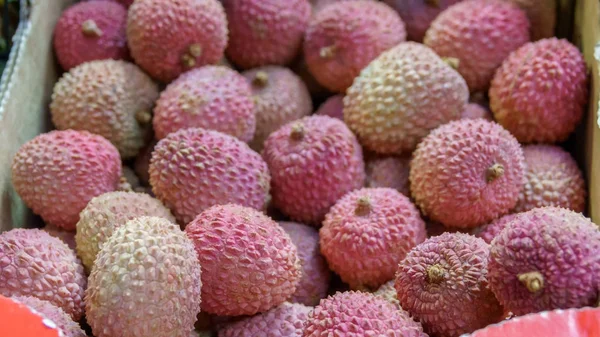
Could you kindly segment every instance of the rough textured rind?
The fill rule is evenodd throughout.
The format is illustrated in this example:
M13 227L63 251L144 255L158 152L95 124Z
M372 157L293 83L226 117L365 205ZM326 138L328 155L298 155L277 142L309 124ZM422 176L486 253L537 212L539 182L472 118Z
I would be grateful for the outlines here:
M54 87L50 107L53 122L57 129L66 129L83 130L103 136L119 149L121 156L126 159L134 157L144 145L150 128L151 109L159 95L158 86L134 64L123 61L109 60L87 62L75 68L61 77Z
M286 65L293 61L301 49L302 40L311 15L311 6L308 0L228 0L224 3L229 25L229 42L226 53L228 59L241 68L246 69L267 65Z
M435 130L420 143L413 155L409 177L412 196L423 213L432 220L443 223L446 227L471 228L485 224L509 212L516 204L524 179L524 161L521 146L511 134L496 123L480 119L474 120L466 119L446 124Z
M216 0L136 0L129 9L127 27L127 36L131 54L137 64L152 76L163 82L170 82L184 72L192 68L217 63L221 60L228 42L228 32L226 15L221 3Z
M576 212L584 212L586 203L586 188L583 175L572 155L558 146L546 145L530 145L523 148L525 163L525 175L526 181L520 193L514 212L524 212L538 207L553 206L570 209Z
M489 245L481 239L463 233L446 233L429 239L412 250L400 264L396 277L395 286L401 307L408 311L413 317L422 323L425 330L433 336L457 337L464 333L468 333L501 320L503 312L501 307L488 287L488 269Z
M53 43L57 58L62 68L67 71L76 66L89 61L107 59L129 59L129 54L126 35L127 10L122 5L108 1L92 1L78 3L68 8L63 12L54 29Z
M28 296L16 296L11 298L27 306L51 321L54 322L63 333L65 337L85 337L87 336L78 324L66 313L59 307L47 301L38 299L39 298Z
M260 155L250 149L246 144L235 138L216 131L205 130L200 128L189 128L172 133L158 142L152 155L150 166L150 183L157 198L163 202L174 214L180 224L187 224L205 209L218 204L235 203L261 210L265 208L270 188L270 176L268 168Z
M529 31L530 24L524 11L514 4L501 0L484 0L482 1L466 1L460 2L450 7L443 12L433 21L424 38L424 43L442 57L450 57L459 59L458 71L466 81L471 91L486 91L496 70L510 53L530 41Z
M298 257L300 261L302 275L295 292L288 300L293 303L300 303L309 306L316 306L322 298L326 297L329 286L331 275L326 261L320 252L319 241L319 234L317 230L308 226L302 224L290 222L279 222L279 224L286 232L290 237L297 250Z
M188 337L200 310L201 296L201 268L196 255L193 244L178 227L165 219L154 217L140 217L128 222L115 231L99 253L90 276L85 298L87 320L95 336L100 337L134 337L157 336Z
M250 208L232 204L214 206L201 213L186 227L185 232L194 243L202 269L202 311L222 316L252 315L266 311L286 301L295 291L301 277L301 267L296 248L289 236L277 223L259 211Z
M489 268L489 277L490 287L506 310L521 315L545 310L574 308L595 304L598 298L598 289L600 270L600 232L597 226L582 215L569 210L553 207L536 208L519 215L492 241ZM538 274L535 278L539 281L537 285L525 280L518 280L532 273Z
M347 192L364 186L365 174L362 150L355 137L342 121L325 116L317 116L313 115L287 124L270 135L266 141L263 156L268 165L272 175L271 181L273 202L278 209L294 220L310 224L319 224L331 206Z
M242 74L251 86L256 116L256 131L250 145L254 149L258 151L262 150L264 142L269 135L287 123L311 114L313 108L310 94L304 82L295 74L289 69L277 66L265 66L246 71Z
M408 39L418 42L422 41L424 36L432 21L443 11L450 6L463 0L384 0L383 2L387 4L396 10L406 25Z
M420 324L412 320L407 313L383 299L367 293L348 291L350 292L339 292L323 300L309 315L303 337L324 337L335 336L354 337L375 336L398 337L427 337Z
M366 160L366 173L367 177L366 182L366 187L377 188L393 188L406 196L410 196L409 183L410 157L377 157Z
M106 241L111 237L118 228L124 225L128 221L141 216L153 216L162 218L174 223L175 219L169 210L158 200L144 193L128 192L109 192L94 198L90 201L80 214L80 219L77 225L77 232L75 237L78 256L81 258L84 265L88 270L91 270L97 255Z
M187 72L168 85L166 89L162 92L154 110L153 126L157 139L162 139L168 134L184 128L197 127L223 132L246 142L250 141L254 135L256 127L256 120L251 88L243 77L235 71L223 66L205 66Z
M76 247L75 237L76 233L73 231L68 231L53 225L46 225L41 229L46 232L50 235L54 237L58 238L66 244L70 248L75 251Z
M393 304L399 308L401 308L399 302L397 298L397 293L395 287L395 279L393 279L380 286L373 294L374 295L384 299Z
M530 33L532 42L545 38L549 38L555 35L555 31L557 18L557 0L504 0L516 4L525 11L531 24Z
M461 119L474 119L481 118L485 119L489 121L494 121L492 113L484 107L476 103L468 103L465 107L461 115Z
M424 241L426 237L425 223L421 218L418 210L407 197L393 189L385 188L364 188L346 194L332 206L326 216L319 233L321 250L332 270L340 275L341 279L353 289L358 290L365 289L376 289L386 282L394 277L398 264L412 248Z
M334 95L329 98L319 106L315 113L317 115L322 115L331 117L339 119L343 121L344 117L343 116L343 95Z
M14 229L0 234L0 294L7 296L33 296L47 301L63 310L76 321L80 319L84 310L83 298L86 285L86 280L82 264L77 258L74 251L59 239L51 236L47 233L38 229Z
M581 120L588 97L587 75L586 64L580 51L568 41L551 38L527 44L511 54L503 63L494 76L489 92L491 109L496 120L513 134L520 142L527 143L535 142L552 143L563 141L572 133Z
M232 324L223 329L218 332L218 337L255 337L259 336L272 337L302 337L305 325L312 308L301 304L284 302L284 303L262 314L254 316Z
M303 49L306 62L309 70L319 83L331 91L343 93L352 84L355 77L359 75L361 70L384 51L406 40L406 33L404 23L395 11L385 4L374 1L358 0L337 2L326 7L313 17L306 31Z
M432 129L459 118L468 101L469 93L465 80L429 48L423 45L412 42L405 42L383 53L365 68L350 87L344 100L344 119L352 131L356 133L363 146L370 150L383 154L411 153L416 146Z
M488 224L474 230L474 234L478 237L483 239L486 243L491 244L492 240L512 221L515 219L518 214L509 214L495 220Z
M64 130L66 131L53 131L39 135L22 145L13 158L12 165L12 182L17 192L24 202L36 214L40 215L45 222L69 230L74 230L79 217L79 213L93 197L117 189L121 174L121 161L117 149L107 140L99 136L83 131Z

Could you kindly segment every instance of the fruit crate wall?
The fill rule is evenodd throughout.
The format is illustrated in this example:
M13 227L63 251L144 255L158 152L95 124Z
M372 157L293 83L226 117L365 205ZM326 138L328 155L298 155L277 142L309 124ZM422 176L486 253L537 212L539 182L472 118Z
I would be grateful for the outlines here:
M37 135L51 128L48 107L53 86L60 74L52 48L52 34L54 26L63 10L74 2L74 0L21 0L21 21L15 36L8 64L0 82L0 232L16 227L32 227L39 223L39 219L31 214L12 188L10 165L14 154L22 144ZM590 70L591 86L588 116L569 146L576 155L587 174L590 198L588 212L594 221L600 224L600 186L597 186L600 175L593 172L600 172L600 133L598 119L598 111L600 95L600 78L598 62L600 62L600 4L598 0L557 0L558 36L571 38L582 49Z

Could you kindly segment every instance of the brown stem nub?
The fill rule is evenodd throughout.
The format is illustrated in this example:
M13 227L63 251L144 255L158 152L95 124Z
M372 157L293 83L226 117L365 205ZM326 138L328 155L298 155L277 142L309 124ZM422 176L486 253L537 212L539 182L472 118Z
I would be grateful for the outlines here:
M442 60L452 68L455 70L459 69L460 61L458 58L450 57L443 57Z
M117 190L120 191L129 192L133 191L132 187L125 176L121 176L119 182L119 184Z
M367 196L362 196L364 197L360 197L357 201L357 204L355 210L355 214L359 216L363 216L368 215L371 210L371 202L369 197Z
M320 49L319 54L321 58L330 58L334 57L336 52L336 48L335 45L331 45L331 46L324 47Z
M269 78L268 73L264 71L258 71L255 76L252 82L255 85L263 87L263 86L267 85Z
M148 111L144 110L140 110L136 112L135 117L138 123L143 125L148 124L151 120L152 116L151 115Z
M436 264L427 268L427 282L431 284L438 284L442 282L445 278L445 272L442 266L438 264Z
M529 292L534 293L538 292L543 289L544 285L544 278L542 274L536 271L532 272L524 273L518 275L518 279L522 284L526 286Z
M191 68L195 66L196 62L194 58L188 54L184 54L183 56L182 54L181 61L182 63L185 68Z
M429 6L437 8L440 8L441 2L440 4L440 0L425 0L425 3Z
M500 177L504 174L504 166L498 163L496 163L487 169L486 175L486 179L488 183L491 182Z
M298 123L293 125L291 130L290 137L292 140L299 141L303 139L305 132L304 127L302 124Z
M103 34L102 30L98 27L94 20L89 19L83 22L81 28L82 26L82 32L87 36L99 37L103 35Z
M189 53L193 58L197 58L201 56L202 54L202 47L200 44L196 43L195 43L189 46Z

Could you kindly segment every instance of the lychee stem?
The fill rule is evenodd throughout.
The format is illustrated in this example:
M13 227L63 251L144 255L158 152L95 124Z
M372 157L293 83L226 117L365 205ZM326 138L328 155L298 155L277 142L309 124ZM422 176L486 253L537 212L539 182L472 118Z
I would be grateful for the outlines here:
M528 290L532 293L538 292L543 289L544 285L544 278L542 274L536 271L532 272L524 273L518 275L518 280L527 287Z
M194 58L188 54L184 54L183 56L182 54L181 60L183 64L183 66L187 68L191 68L195 66L196 63Z
M429 6L437 8L440 8L440 0L425 0L425 3Z
M132 192L133 191L132 187L125 176L121 176L119 182L119 183L118 191L128 192Z
M438 284L442 282L444 280L445 276L445 272L442 266L438 264L434 264L436 265L429 266L427 269L427 282L431 284Z
M202 54L202 48L200 44L196 43L195 43L189 46L189 53L192 57L197 58L201 56Z
M368 215L372 208L370 198L367 196L362 196L357 200L357 204L355 210L355 214L358 216L363 216Z
M504 166L498 163L496 163L489 167L486 173L486 179L488 183L491 182L500 177L504 174Z
M90 19L91 20L87 20L82 23L82 32L87 36L101 37L103 34L102 30L98 27L95 21Z
M151 121L151 115L148 111L144 110L141 110L136 112L135 117L137 122L142 125L147 124Z
M290 137L292 140L299 141L303 139L305 132L304 127L302 124L298 123L293 125L291 130Z
M319 53L321 58L331 58L335 56L336 49L335 45L330 45L332 46L329 46L321 48Z
M255 85L257 85L263 87L267 85L269 78L268 73L267 73L264 71L258 71L255 76L252 83Z
M452 57L443 57L442 60L452 68L456 71L459 67L460 63L460 59Z

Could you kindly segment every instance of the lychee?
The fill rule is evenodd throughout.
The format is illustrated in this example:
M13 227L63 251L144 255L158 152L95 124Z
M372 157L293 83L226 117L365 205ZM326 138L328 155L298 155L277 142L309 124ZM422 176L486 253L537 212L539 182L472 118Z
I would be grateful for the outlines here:
M363 186L365 178L362 150L355 137L342 121L325 116L316 116L312 115L287 124L270 135L266 140L263 156L269 167L272 177L271 181L273 202L277 208L294 220L310 224L319 224L331 206L341 197L348 192Z
M218 332L218 337L255 337L259 336L286 337L303 337L304 327L312 308L301 304L284 302L280 305L262 314L247 318L229 325Z
M422 323L426 332L436 336L457 337L501 320L503 312L501 307L488 286L488 258L490 254L490 246L481 239L467 234L457 233L444 233L439 236L433 237L414 248L399 265L396 277L395 286L401 307L408 311L414 318Z
M598 289L600 270L600 232L595 224L579 213L556 207L543 207L521 213L514 219L492 240L489 267L489 277L490 287L505 309L519 315L547 310L583 307L594 304L598 299Z
M216 0L182 0L174 1L152 0L137 0L129 7L127 26L127 37L131 53L136 63L153 77L163 82L170 82L176 78L182 73L193 68L216 63L223 57L228 41L227 19L222 4Z
M223 66L204 66L185 73L167 86L156 103L153 122L154 129L157 139L165 138L168 134L184 128L198 127L206 129L219 131L237 138L244 142L250 141L254 135L256 127L256 119L251 90L244 77L235 71Z
M555 31L557 19L557 0L507 0L517 5L525 11L531 24L530 30L531 40L536 41L544 38L548 38L555 35Z
M362 145L369 150L382 154L396 154L412 152L420 141L434 128L460 118L469 97L468 88L463 78L428 47L412 42L405 42L384 52L364 69L348 90L344 102L344 119L352 131L356 133Z
M513 134L520 142L527 143L537 142L552 143L563 141L573 132L582 118L588 96L586 63L581 52L572 44L566 40L551 38L527 44L510 54L496 73L489 90L490 106L496 120Z
M410 196L409 183L410 157L401 157L390 156L386 157L377 157L366 160L366 173L367 177L366 182L366 187L377 188L381 187L386 188L392 188L407 196Z
M451 6L434 19L425 36L424 43L442 57L458 58L458 71L466 81L471 91L486 91L496 70L510 53L530 41L529 30L530 24L526 15L518 6L504 0L485 0L481 1L463 1Z
M75 237L76 233L72 231L68 231L54 225L48 224L41 229L46 232L53 237L58 238L66 244L70 248L75 251L76 246Z
M26 204L47 223L69 230L74 230L79 217L79 213L93 197L116 189L121 175L121 161L117 149L107 140L100 136L83 131L67 130L63 131L53 131L39 135L22 145L14 157L12 163L12 181L16 191Z
M492 240L512 221L515 219L518 214L509 214L499 218L495 220L488 224L474 230L475 236L480 237L489 244L491 244Z
M489 121L493 121L493 115L489 110L482 106L476 103L468 103L465 107L461 115L461 119L474 119L481 118L485 119Z
M188 128L170 134L158 142L152 155L149 171L151 185L154 193L174 214L180 224L187 224L205 209L217 204L236 203L261 210L265 208L270 187L270 174L267 166L259 154L251 150L248 145L233 137L219 132L197 128Z
M296 248L289 236L277 223L262 213L254 209L233 204L213 206L201 213L186 227L185 232L194 243L202 269L202 311L223 316L253 315L268 310L285 302L295 291L301 276L301 267Z
M400 308L401 308L399 302L397 298L397 293L395 287L395 279L393 279L389 281L380 286L373 294L374 295L384 299Z
M343 95L334 95L329 98L319 106L315 113L315 114L319 115L323 115L338 119L343 120Z
M413 155L410 170L410 186L412 195L422 212L433 221L440 222L448 227L471 228L485 224L509 212L516 204L524 179L524 165L523 152L520 145L512 135L498 124L481 119L466 119L449 123L438 128L429 134L419 145Z
M355 77L359 75L360 71L384 51L406 40L406 33L404 24L400 17L393 9L386 5L377 1L358 0L337 2L325 7L312 18L306 32L303 48L304 54L309 70L319 83L331 91L343 93L352 83Z

